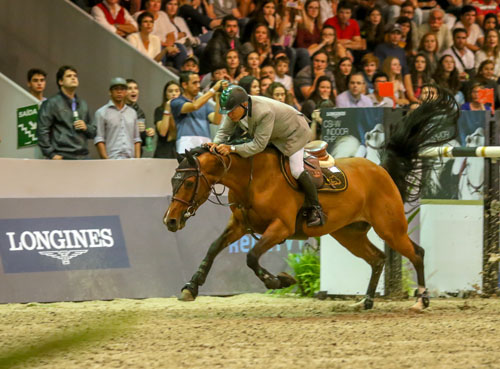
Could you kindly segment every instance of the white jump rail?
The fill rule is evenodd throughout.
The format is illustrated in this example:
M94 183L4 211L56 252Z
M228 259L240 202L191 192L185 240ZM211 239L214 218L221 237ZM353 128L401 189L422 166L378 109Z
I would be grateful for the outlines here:
M500 146L490 146L466 147L440 146L442 147L435 147L427 149L423 151L418 155L421 157L451 157L449 158L458 157L475 157L496 158L500 158Z

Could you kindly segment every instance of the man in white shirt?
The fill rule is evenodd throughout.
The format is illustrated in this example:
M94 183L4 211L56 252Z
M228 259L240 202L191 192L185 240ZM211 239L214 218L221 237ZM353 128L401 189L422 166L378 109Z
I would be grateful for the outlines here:
M373 107L373 103L369 97L363 94L363 92L365 89L365 82L363 74L361 72L357 72L352 74L349 79L348 84L348 90L343 92L337 96L336 101L336 106L340 108L353 107Z
M475 7L471 5L466 5L461 8L460 13L460 20L455 24L454 29L460 28L464 28L467 32L467 48L474 52L478 51L480 47L484 40L484 34L480 26L476 22L477 11Z
M105 0L102 2L92 7L91 14L96 21L98 23L111 32L123 37L125 37L130 34L138 31L137 23L126 9L118 4L120 0Z
M441 56L447 55L451 55L455 61L455 65L459 73L460 79L464 81L474 76L470 75L473 71L475 60L474 54L471 50L467 48L467 31L463 28L455 28L453 31L453 46L443 52Z

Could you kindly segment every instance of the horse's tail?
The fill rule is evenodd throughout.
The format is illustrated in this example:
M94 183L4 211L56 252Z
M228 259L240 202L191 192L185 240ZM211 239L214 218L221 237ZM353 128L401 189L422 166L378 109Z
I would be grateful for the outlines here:
M389 139L381 153L381 164L389 173L399 190L403 200L410 202L418 198L422 189L422 181L426 176L426 171L432 167L432 161L419 158L419 152L428 147L442 145L458 135L457 123L459 115L459 106L450 92L438 86L433 85L429 87L432 92L418 108L404 116L402 120L391 125L388 130Z

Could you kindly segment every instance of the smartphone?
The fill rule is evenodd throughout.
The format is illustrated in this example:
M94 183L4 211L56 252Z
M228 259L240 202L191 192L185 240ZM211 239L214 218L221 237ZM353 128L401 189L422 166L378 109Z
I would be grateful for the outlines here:
M293 8L298 8L298 3L296 2L287 2L286 7Z

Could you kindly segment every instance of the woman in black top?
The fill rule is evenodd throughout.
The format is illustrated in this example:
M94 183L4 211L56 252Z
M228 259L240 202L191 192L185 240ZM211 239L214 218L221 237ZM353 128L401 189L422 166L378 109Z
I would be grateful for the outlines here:
M156 108L154 113L155 125L158 139L156 149L154 153L154 158L176 158L176 128L173 116L171 115L170 104L171 100L180 96L180 87L177 81L168 81L163 90L162 100L162 104Z

